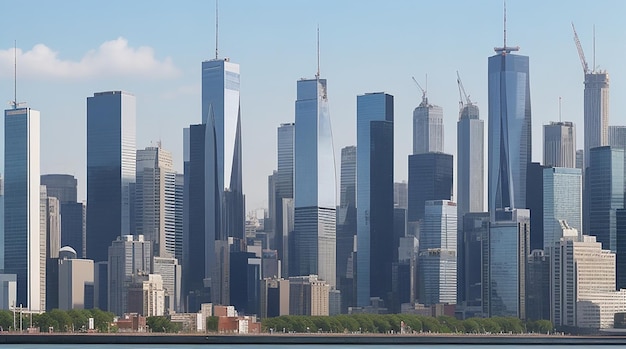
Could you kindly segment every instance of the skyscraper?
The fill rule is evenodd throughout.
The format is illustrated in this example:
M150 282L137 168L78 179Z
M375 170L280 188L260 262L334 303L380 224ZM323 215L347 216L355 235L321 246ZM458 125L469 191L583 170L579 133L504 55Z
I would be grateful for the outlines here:
M559 221L563 220L567 222L569 226L582 232L582 222L583 218L582 207L582 173L580 169L570 168L555 167L553 168L544 168L543 173L543 249L546 255L551 255L551 248L560 241L561 225Z
M41 308L42 300L45 305L45 292L41 292L42 281L41 277L40 244L41 236L40 225L41 221L40 210L40 112L29 108L5 109L4 134L5 183L4 210L4 247L5 253L4 274L17 274L17 305L21 305L35 311L46 310Z
M453 156L445 153L425 153L419 154L409 155L408 182L408 203L407 222L415 222L424 218L424 212L425 202L429 200L451 200L453 188Z
M509 53L519 48L505 47L496 48L496 55L489 57L488 62L488 206L492 222L497 209L510 208L526 209L526 181L527 167L531 160L531 112L529 78L529 60L527 56L516 55Z
M462 224L463 216L469 212L482 212L485 210L484 205L484 124L483 120L479 119L479 108L474 104L470 103L464 105L459 114L459 119L457 124L457 212L459 223L458 227L462 229Z
M109 246L118 236L131 234L131 199L130 184L135 182L136 151L135 144L136 103L134 95L121 91L98 92L92 97L87 97L87 208L87 257L95 262L108 260L106 246Z
M413 110L413 154L419 154L431 152L444 152L444 146L443 111L440 106L429 104L428 99L424 91L421 104Z
M112 242L108 249L109 277L108 284L108 298L109 310L117 315L121 315L126 312L128 308L127 299L128 289L136 277L150 274L151 270L152 257L151 253L152 249L150 241L146 241L142 235L138 235L136 238L132 235L123 235Z
M173 257L172 251L167 249L166 236L166 229L174 230L171 217L167 217L167 213L172 213L175 209L175 178L171 153L163 149L160 145L137 150L136 159L135 211L136 235L144 235L145 239L151 242L153 249L153 256L160 257ZM166 227L166 218L170 218L168 222L170 226Z
M340 291L341 289L342 307L343 311L347 312L349 306L355 305L354 292L355 285L354 284L355 276L352 272L354 262L352 258L355 244L355 238L357 230L356 194L357 172L357 146L347 146L341 149L340 188L340 203L337 213L336 244L337 284Z
M594 70L590 72L585 72L584 91L584 144L585 168L590 166L590 150L593 148L608 145L609 104L609 76L607 71L596 71Z
M277 131L277 162L278 166L275 178L275 201L273 209L274 214L273 221L275 233L274 238L274 247L278 252L279 259L284 260L284 250L288 245L288 241L284 241L283 237L284 233L283 218L283 199L293 198L294 190L294 153L295 123L282 123ZM286 272L285 276L289 275Z
M617 234L616 211L624 208L624 149L613 148L609 146L591 148L589 155L589 166L585 173L585 177L588 202L585 218L588 234L597 236L597 241L602 244L602 249L609 250L613 252L617 252Z
M457 299L457 226L456 203L448 200L425 201L425 214L423 227L420 233L419 258L420 280L420 287L422 291L419 298L421 303L428 305L443 303L455 304Z
M302 79L297 82L297 99L295 103L295 165L294 218L295 269L297 275L317 274L323 280L334 287L336 283L336 188L334 153L327 92L327 81L317 75L315 79Z
M240 75L239 64L231 63L228 58L216 59L202 62L202 123L205 127L204 146L204 218L205 246L202 254L207 256L205 260L205 271L213 274L205 274L205 278L211 278L211 296L213 303L223 304L228 303L228 294L219 290L225 289L219 280L229 280L223 274L228 272L221 259L217 258L215 240L224 241L230 237L243 239L245 234L245 208L242 181L241 114L240 109Z
M608 143L611 147L622 148L626 148L626 126L608 126Z
M575 128L573 122L550 122L550 124L543 126L544 140L543 166L558 167L575 168L576 164L576 141Z
M41 176L41 185L45 185L47 190L47 197L54 197L58 199L60 203L69 202L77 202L77 180L74 176L67 174L46 174Z
M463 217L463 228L459 230L463 236L457 240L461 243L457 246L458 258L457 271L457 299L460 304L464 303L469 306L481 306L482 302L482 272L488 257L487 253L489 226L489 214L485 212L468 213Z
M370 297L377 297L390 302L392 287L391 273L395 246L393 236L394 209L393 198L393 133L394 103L393 96L385 93L370 93L357 97L357 210L357 306L370 306Z

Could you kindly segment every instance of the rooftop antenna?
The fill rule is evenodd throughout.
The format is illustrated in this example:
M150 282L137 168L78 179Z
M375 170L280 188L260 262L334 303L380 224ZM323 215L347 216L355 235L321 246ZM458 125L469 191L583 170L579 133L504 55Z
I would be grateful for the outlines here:
M16 39L14 42L14 100L9 102L9 105L13 107L13 109L17 109L17 108L22 105L26 103L22 102L17 102L17 53Z
M509 47L506 44L507 35L506 14L506 1L504 1L504 9L503 24L504 28L503 33L503 47L499 48L499 47L494 48L494 52L495 51L504 55L513 51L519 51L519 46Z
M559 122L562 122L561 113L561 104L562 98L563 97L559 96Z
M218 57L218 28L219 30L218 23L218 0L216 0L216 12L215 10L216 17L216 21L215 23L216 27L215 34L216 35L215 40L215 58L217 61Z
M320 75L320 48L319 29L319 24L317 27L317 69L316 78L319 79Z

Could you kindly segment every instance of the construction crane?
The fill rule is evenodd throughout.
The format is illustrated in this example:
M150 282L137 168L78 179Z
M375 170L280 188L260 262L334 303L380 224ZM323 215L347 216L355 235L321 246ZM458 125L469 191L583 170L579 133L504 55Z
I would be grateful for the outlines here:
M457 82L459 90L459 108L462 109L464 105L464 104L468 105L472 105L472 103L469 97L471 96L467 95L461 80L459 72L457 70ZM466 102L464 103L464 98Z
M426 95L426 93L427 91L421 87L421 86L415 78L415 77L412 76L412 79L422 93L422 102L425 102L427 100Z
M574 35L574 39L578 52L579 57L582 65L583 71L585 75L589 73L588 63L587 62L585 58L584 52L578 36L574 26L574 23L572 21L572 27Z

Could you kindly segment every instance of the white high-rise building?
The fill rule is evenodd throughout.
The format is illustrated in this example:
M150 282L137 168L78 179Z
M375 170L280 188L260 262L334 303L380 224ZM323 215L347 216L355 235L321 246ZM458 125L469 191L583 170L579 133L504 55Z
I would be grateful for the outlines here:
M551 167L561 167L572 168L576 167L576 142L575 127L572 122L550 122L550 124L543 126L544 140L543 165Z
M147 275L151 273L152 251L151 242L144 240L144 235L138 235L136 239L133 235L125 235L118 238L108 249L108 310L117 315L121 315L129 310L127 301L128 289L138 275Z
M181 299L181 282L182 272L178 260L174 258L160 257L154 257L153 262L153 274L157 274L161 276L164 290L165 292L165 307L167 312L170 313L180 312L182 308Z
M485 210L484 205L484 189L485 185L484 168L484 121L479 118L479 108L475 105L470 103L463 106L459 113L459 119L457 124L457 211L459 227L461 229L463 217L466 213L473 212L482 212Z
M608 143L611 147L622 148L626 148L626 126L608 126Z
M423 285L423 293L419 298L420 302L426 305L442 303L456 304L457 274L457 208L456 203L446 200L435 200L425 202L425 216L422 228L420 232L419 253L420 284Z
M585 74L584 89L584 145L585 167L590 166L590 154L589 150L596 147L608 145L609 104L609 76L607 71L593 71Z
M413 154L419 154L431 152L444 152L444 137L443 110L440 106L429 104L428 99L424 93L421 104L413 110Z
M41 258L41 252L40 177L40 112L29 108L13 108L5 111L4 130L5 141L4 154L5 195L4 200L4 273L17 275L17 304L34 311L45 311L45 292L42 293ZM45 243L44 245L44 264L45 262ZM45 268L43 281L45 281Z

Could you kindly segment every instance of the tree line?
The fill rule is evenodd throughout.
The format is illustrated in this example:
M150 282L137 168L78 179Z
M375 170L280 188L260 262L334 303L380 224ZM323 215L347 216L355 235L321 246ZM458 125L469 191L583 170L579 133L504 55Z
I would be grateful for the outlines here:
M262 324L263 330L269 332L291 332L302 333L313 332L336 333L400 333L404 322L404 333L489 333L493 334L500 333L511 333L515 334L524 333L549 333L554 329L552 324L549 320L526 321L510 317L472 318L461 320L448 316L431 317L408 314L355 314L351 315L321 316L283 316L263 319Z
M39 328L40 332L74 332L87 331L90 317L94 319L94 329L99 332L112 332L116 330L111 324L114 318L114 314L97 309L92 309L88 310L82 309L75 309L66 311L57 309L51 311L39 314L32 314L32 320L30 314L24 313L21 317L21 328L25 330L32 325L34 328ZM0 328L4 331L9 331L20 330L20 315L19 311L15 311L15 319L13 311L5 310L0 310Z

